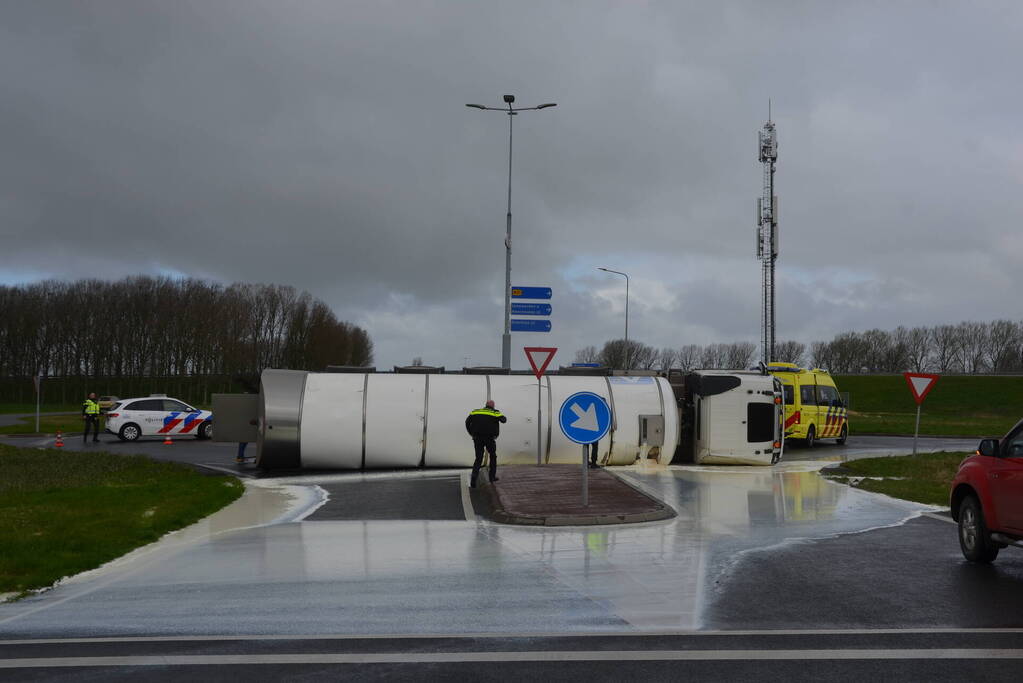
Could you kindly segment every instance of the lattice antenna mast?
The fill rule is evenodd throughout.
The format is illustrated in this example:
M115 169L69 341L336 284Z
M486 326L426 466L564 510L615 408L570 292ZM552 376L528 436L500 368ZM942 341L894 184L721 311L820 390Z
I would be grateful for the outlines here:
M759 133L759 159L762 164L763 180L762 196L757 200L757 239L756 254L762 265L763 284L761 313L762 333L761 345L763 362L768 365L774 360L776 319L775 288L775 266L778 254L778 198L774 192L774 178L777 155L777 139L775 125L771 120L769 103L769 118Z

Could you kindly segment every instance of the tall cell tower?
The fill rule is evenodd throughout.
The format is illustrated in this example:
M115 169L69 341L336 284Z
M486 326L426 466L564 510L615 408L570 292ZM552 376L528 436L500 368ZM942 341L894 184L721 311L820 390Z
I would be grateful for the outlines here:
M778 254L778 198L774 193L774 183L775 165L777 158L777 141L775 125L771 120L769 103L769 118L759 133L759 159L762 164L763 180L762 196L757 200L757 241L756 254L762 265L762 307L761 312L762 334L761 346L762 350L762 360L766 366L774 360L776 319L775 314L775 265Z

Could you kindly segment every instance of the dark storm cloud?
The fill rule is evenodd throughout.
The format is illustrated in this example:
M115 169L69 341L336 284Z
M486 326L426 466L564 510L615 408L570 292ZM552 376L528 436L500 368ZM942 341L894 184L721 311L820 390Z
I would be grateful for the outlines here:
M780 141L778 191L781 197L780 336L808 341L848 329L1009 315L1023 248L1014 228L1022 211L1023 144L1014 118L1023 103L1015 83L1022 13L1015 4L748 3L146 2L0 2L0 236L0 274L6 279L176 272L225 280L272 281L308 289L371 331L382 366L433 355L439 363L498 361L508 117L464 108L466 101L495 105L510 91L525 105L556 101L559 107L516 117L514 204L515 281L555 286L555 334L545 339L572 351L618 334L623 315L622 283L594 271L600 264L633 274L633 330L647 343L659 346L758 338L759 266L753 258L753 205L761 184L753 141L773 96Z

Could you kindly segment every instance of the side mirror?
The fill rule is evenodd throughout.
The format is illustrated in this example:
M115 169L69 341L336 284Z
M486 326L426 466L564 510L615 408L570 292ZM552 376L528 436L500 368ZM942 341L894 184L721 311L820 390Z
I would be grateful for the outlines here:
M999 439L983 439L980 443L977 449L977 454L990 457L995 457L998 455Z

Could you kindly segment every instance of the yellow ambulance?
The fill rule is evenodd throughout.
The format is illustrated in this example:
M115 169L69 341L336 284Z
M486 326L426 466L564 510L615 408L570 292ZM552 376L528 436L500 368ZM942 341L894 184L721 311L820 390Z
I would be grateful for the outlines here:
M830 374L826 370L818 369L806 370L792 363L774 362L766 369L782 383L785 408L785 439L802 439L810 449L821 438L835 438L838 444L844 444L848 436L847 409Z

